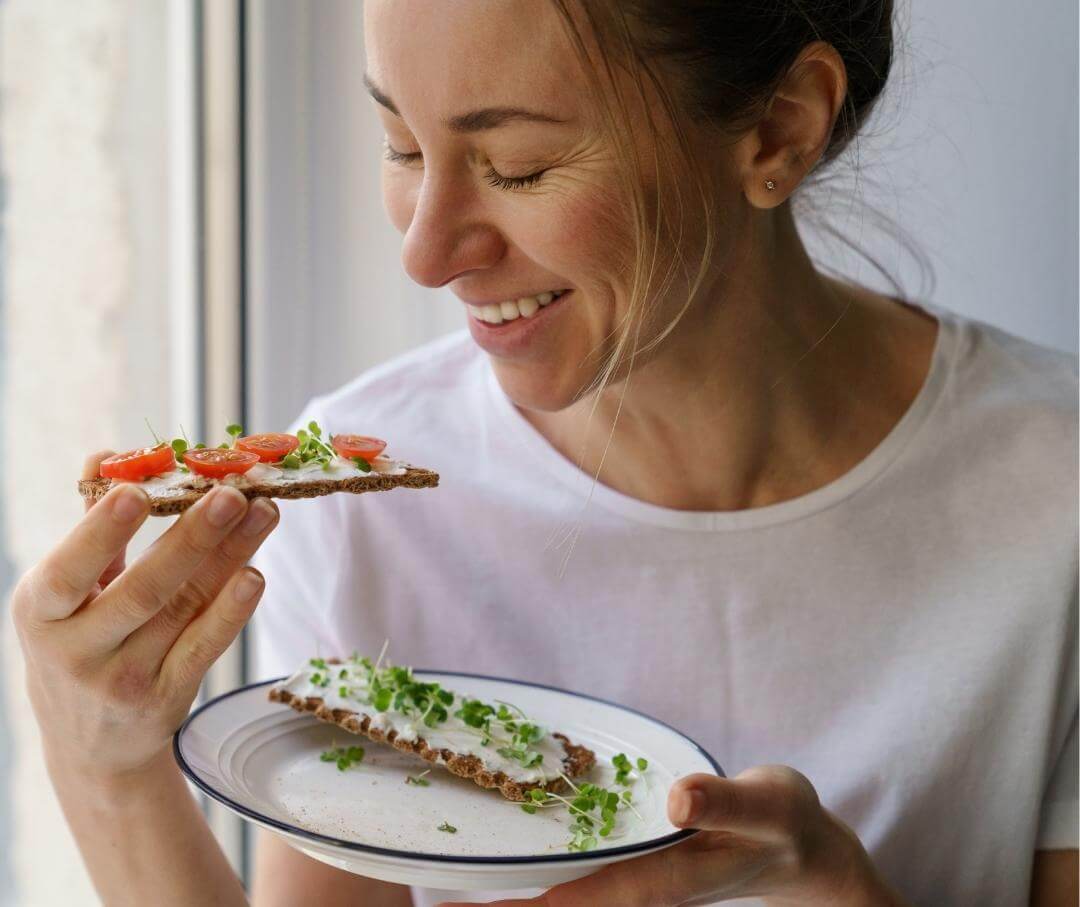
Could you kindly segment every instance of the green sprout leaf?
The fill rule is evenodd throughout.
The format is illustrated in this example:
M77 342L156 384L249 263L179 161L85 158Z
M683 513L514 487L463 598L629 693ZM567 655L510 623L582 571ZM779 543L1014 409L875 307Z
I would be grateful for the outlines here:
M354 765L361 763L364 757L364 748L360 746L338 747L322 752L319 760L326 762L335 762L339 771L344 771Z
M452 834L457 832L457 828L445 821L440 825L438 826L438 830L448 833Z
M361 457L357 456L351 458L352 461L361 472L365 473L369 473L372 468L369 462Z

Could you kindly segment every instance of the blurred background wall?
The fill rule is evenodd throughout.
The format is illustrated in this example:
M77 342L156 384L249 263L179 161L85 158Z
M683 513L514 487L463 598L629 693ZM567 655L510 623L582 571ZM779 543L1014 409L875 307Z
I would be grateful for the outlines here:
M330 389L368 366L462 324L462 312L449 293L416 288L400 270L398 237L384 219L377 185L381 135L362 85L361 5L357 0L215 0L215 9L240 18L237 84L203 83L205 0L0 0L0 442L9 468L0 473L0 594L52 545L81 512L73 484L85 452L146 442L145 416L163 433L203 419L206 386L224 378L206 356L203 272L210 253L242 272L234 304L243 314L236 360L243 365L250 424L273 429L292 419L308 396ZM939 280L932 301L1074 353L1077 345L1077 5L1071 0L1040 3L1037 15L975 0L907 0L901 4L902 42L894 83L860 151L859 190L867 208L845 202L843 173L806 202L868 248L919 299L929 293L921 272L895 241L873 230L869 209L900 220L932 262ZM0 904L39 907L97 902L45 778L34 724L23 693L21 655L6 618L0 638ZM209 159L200 158L200 96L234 91L244 103L221 107L242 120L231 154L239 159L239 242L204 245ZM810 230L819 253L860 280L879 283L869 268ZM143 548L163 526L150 525L135 545ZM226 681L242 682L242 660Z

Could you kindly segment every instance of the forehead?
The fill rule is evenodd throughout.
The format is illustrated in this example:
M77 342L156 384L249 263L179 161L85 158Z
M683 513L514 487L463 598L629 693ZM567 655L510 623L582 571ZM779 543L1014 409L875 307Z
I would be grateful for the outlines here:
M441 117L472 107L526 104L564 110L587 91L584 76L560 16L548 0L366 0L364 13L367 72L375 84L392 99L406 119L432 113Z

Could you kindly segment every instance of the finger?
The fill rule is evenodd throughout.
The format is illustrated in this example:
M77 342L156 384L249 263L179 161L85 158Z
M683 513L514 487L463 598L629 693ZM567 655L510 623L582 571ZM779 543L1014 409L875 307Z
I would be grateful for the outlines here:
M43 622L67 618L76 610L93 590L105 570L122 550L148 515L149 509L147 496L135 486L123 484L108 491L97 506L93 507L50 554L41 561L32 573L33 594L28 614L31 620Z
M678 827L771 836L791 831L818 801L812 785L799 773L783 766L762 766L749 769L730 779L704 774L695 774L681 779L673 785L668 798L668 815L671 822Z
M203 678L216 659L231 645L254 611L265 585L263 575L253 567L244 567L230 580L207 609L186 627L167 654L161 669L161 681L171 690L179 690L193 699Z
M80 480L88 480L96 478L100 476L100 465L103 460L115 453L111 450L101 450L88 455L84 460L80 475ZM95 503L95 499L86 497L85 502L87 511Z
M107 651L113 649L156 614L176 593L180 586L199 569L206 558L232 530L247 510L247 499L235 488L219 484L193 506L132 565L101 595L84 610L81 631L91 646Z
M116 453L111 450L103 450L91 454L86 457L81 471L80 478L86 480L97 478L100 474L100 463L106 458ZM123 571L125 565L126 545L109 564L98 579L98 583L103 589ZM98 500L88 496L84 501L85 510L88 511Z
M260 498L252 502L244 518L236 528L179 589L173 599L142 627L129 636L124 644L138 663L160 666L169 650L186 627L220 592L229 579L246 563L277 524L279 515L276 505L268 499Z
M679 846L641 857L612 864L596 873L554 887L536 898L504 900L488 904L487 907L600 907L664 907L682 903L693 894L688 889L685 862L678 857ZM469 902L445 902L438 907L464 907Z

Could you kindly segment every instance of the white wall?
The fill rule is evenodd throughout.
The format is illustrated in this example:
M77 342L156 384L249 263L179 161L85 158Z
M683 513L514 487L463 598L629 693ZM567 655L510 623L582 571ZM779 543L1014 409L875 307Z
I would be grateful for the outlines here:
M899 220L930 259L938 281L932 299L939 305L1003 327L1021 336L1076 353L1078 329L1077 228L1077 54L1078 4L1073 0L1043 0L1025 7L1000 0L900 0L900 53L882 104L860 149L866 204ZM911 262L899 259L896 244L871 235L868 247L902 277L909 291L919 294L919 275ZM857 216L851 232L859 233Z

